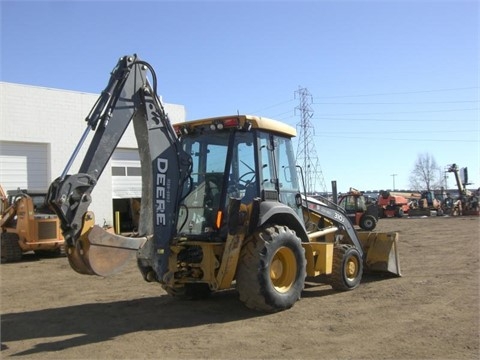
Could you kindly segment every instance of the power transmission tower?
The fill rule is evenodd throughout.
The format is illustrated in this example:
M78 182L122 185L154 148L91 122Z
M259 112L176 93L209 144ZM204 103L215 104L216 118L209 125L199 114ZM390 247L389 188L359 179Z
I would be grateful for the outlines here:
M302 167L305 181L306 193L313 194L319 190L326 193L327 189L317 155L314 139L315 131L313 125L310 121L313 115L313 111L310 105L313 99L307 88L300 88L295 93L295 99L299 98L299 105L295 108L295 112L299 111L301 120L297 125L297 132L299 133L298 140L297 154L296 155L297 164Z

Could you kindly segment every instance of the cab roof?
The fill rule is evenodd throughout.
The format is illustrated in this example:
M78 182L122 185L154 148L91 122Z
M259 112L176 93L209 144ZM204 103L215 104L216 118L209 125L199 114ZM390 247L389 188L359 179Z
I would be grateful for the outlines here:
M224 122L237 120L240 128L244 127L250 123L252 128L264 130L284 135L288 137L295 137L297 133L295 128L287 124L269 118L251 115L231 115L229 116L225 116L215 117L193 120L175 124L175 127L180 127L185 126L190 128Z

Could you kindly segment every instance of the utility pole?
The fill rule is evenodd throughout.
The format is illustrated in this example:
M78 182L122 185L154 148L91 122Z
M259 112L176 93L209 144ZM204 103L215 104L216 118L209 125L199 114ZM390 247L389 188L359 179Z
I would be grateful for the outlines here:
M316 134L314 128L310 120L313 115L313 111L310 105L313 99L307 88L300 88L295 93L295 98L299 98L299 105L294 109L300 113L300 124L297 124L297 130L299 134L296 158L297 164L302 167L305 181L305 189L308 194L315 193L318 189L326 193L327 189L317 155L315 144L313 137Z
M448 177L448 167L445 168L447 169L443 171L443 186L446 192L448 189L448 183L447 185Z
M395 176L399 175L397 174L391 174L391 175L393 179L393 189L391 190L395 191Z

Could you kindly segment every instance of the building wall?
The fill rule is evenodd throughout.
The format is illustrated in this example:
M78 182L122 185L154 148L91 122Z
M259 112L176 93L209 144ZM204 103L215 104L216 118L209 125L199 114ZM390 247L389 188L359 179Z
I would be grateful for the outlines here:
M98 98L98 94L85 93L10 83L0 82L0 141L38 143L48 144L48 165L47 174L50 182L60 176L83 133L86 128L85 118L89 113ZM93 199L90 209L96 214L96 222L101 225L105 222L113 225L112 204L112 181L109 162L92 194ZM185 109L183 105L169 104L164 104L165 109L173 123L185 121ZM119 144L118 148L133 149L138 148L131 123ZM93 135L91 131L84 145L68 173L77 173L90 141Z

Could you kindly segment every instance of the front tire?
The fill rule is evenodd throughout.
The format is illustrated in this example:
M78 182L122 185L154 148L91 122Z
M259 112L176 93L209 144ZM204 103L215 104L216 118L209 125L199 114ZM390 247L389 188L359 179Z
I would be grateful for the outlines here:
M333 266L330 284L334 290L345 291L352 290L359 286L363 273L363 261L358 250L354 246L347 244L342 244L335 246L333 256Z
M290 308L300 299L306 276L306 267L305 252L300 240L292 230L285 226L274 225L260 229L250 238L242 249L236 277L236 282L241 301L249 308L267 312L275 312Z

